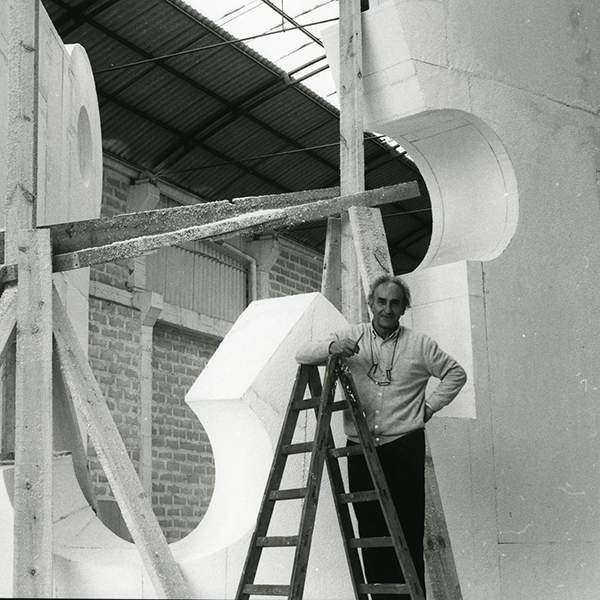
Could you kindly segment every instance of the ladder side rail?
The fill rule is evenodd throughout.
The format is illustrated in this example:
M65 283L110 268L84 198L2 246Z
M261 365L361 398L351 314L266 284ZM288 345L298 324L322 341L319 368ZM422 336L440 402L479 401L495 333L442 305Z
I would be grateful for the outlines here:
M366 583L364 577L358 550L349 546L349 540L354 537L354 530L351 519L349 505L341 502L340 495L345 490L340 467L338 460L327 451L325 459L337 517L347 562L350 571L352 586L356 600L368 600L368 595L359 591L359 586ZM322 388L318 371L310 373L309 386L313 397L321 396ZM335 447L332 431L329 426L327 450ZM316 408L314 413L318 416ZM331 358L328 362L336 359Z
M331 414L331 407L335 390L336 374L334 363L329 363L326 369L317 419L314 444L308 472L307 493L304 501L300 520L299 535L300 539L296 548L291 579L289 600L301 600L303 595L309 555L320 490L321 481L329 437Z
M258 538L266 536L276 502L269 497L271 491L279 488L287 461L287 455L281 453L282 447L291 443L299 415L298 411L293 409L293 403L303 399L312 367L301 365L298 370L288 406L284 417L282 429L276 447L270 472L268 476L255 527L249 546L245 562L236 595L236 600L248 600L251 594L244 592L244 585L253 583L257 572L263 547L257 545Z
M424 600L424 596L413 561L408 548L402 527L390 495L389 489L379 460L373 440L368 428L365 417L353 379L347 366L340 361L337 368L338 377L344 391L363 450L366 462L373 481L396 554L411 595L412 600Z

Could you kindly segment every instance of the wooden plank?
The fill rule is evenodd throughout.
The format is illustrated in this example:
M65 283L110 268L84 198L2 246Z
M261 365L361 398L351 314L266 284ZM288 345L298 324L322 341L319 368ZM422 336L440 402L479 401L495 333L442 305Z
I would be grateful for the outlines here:
M349 456L363 454L364 452L363 448L359 445L355 445L353 446L349 446L336 448L332 448L329 452L329 455L334 458L341 458Z
M354 195L334 198L291 207L254 211L240 216L151 235L145 235L131 239L118 241L102 246L92 247L54 256L53 265L54 272L71 270L102 263L132 258L143 255L162 247L203 239L221 239L244 232L258 233L274 229L283 229L304 223L319 220L345 210L358 203L380 204L398 201L398 185ZM16 264L0 265L0 284L16 281L18 273ZM410 185L411 193L418 192L416 185ZM136 213L137 217L144 213Z
M425 472L426 506L425 519L424 552L433 598L437 600L462 600L463 597L457 572L446 522L429 443L426 443Z
M378 594L409 594L409 587L405 584L400 584L371 583L367 584L363 584L359 586L359 590L363 593Z
M190 592L173 557L128 455L98 384L93 374L56 290L54 290L53 299L54 335L63 378L70 395L87 425L91 439L129 530L139 552L143 563L159 597L172 598L190 598Z
M282 585L256 584L248 584L243 587L243 593L246 597L250 595L288 596L290 592L290 586Z
M21 277L17 294L17 331L15 433L14 534L13 594L17 597L52 597L52 591L52 324L52 283L50 237L48 231L30 230L21 232L18 246Z
M305 497L307 492L306 486L301 488L294 488L290 489L274 490L269 493L269 500L281 500L300 499Z
M256 545L262 547L288 547L297 546L299 540L299 536L272 536L268 537L264 536L258 537L256 541Z
M260 209L278 209L338 197L339 187L326 188L286 193L242 198L170 208L144 211L91 220L51 226L53 246L57 252L64 253L84 248L103 245L138 237L142 230L147 236L183 228L192 225L197 225L233 217Z
M347 2L340 2L340 82L339 90L340 106L340 190L342 195L353 194L364 190L363 106L362 51L362 36L360 0L352 0ZM341 244L342 264L342 312L352 323L360 320L363 301L360 295L359 272L365 297L371 281L380 274L393 272L380 209L356 206L350 208L342 220Z
M87 444L87 436L81 431L73 402L65 387L61 374L57 354L53 352L53 440L54 456L59 452L66 452L70 454L75 474L79 485L85 498L96 513L98 512L98 505L95 497L93 484L88 467Z
M381 537L359 538L354 538L349 541L350 546L354 548L360 548L393 547L392 537L386 536L379 536Z
M362 502L377 501L378 497L375 490L367 490L369 491L352 492L348 493L340 494L339 498L340 502L347 503L357 503Z
M305 453L312 452L314 447L314 442L301 442L303 443L287 444L281 447L281 454L286 455Z
M353 194L364 190L364 164L363 129L362 38L360 0L349 0L339 3L339 40L340 80L338 94L340 101L340 191L342 195ZM361 301L360 292L361 288L358 271L357 252L365 250L362 246L356 250L353 238L354 230L348 214L342 216L340 246L341 244L341 280L342 298L341 311L350 322L359 322Z
M9 92L2 92L8 95L8 118L6 202L4 208L6 220L5 226L6 232L3 246L5 251L5 262L16 262L18 253L18 229L31 229L35 224L35 218L37 187L37 141L39 76L38 72L39 34L37 27L39 11L39 4L37 0L11 1L8 8L9 20L9 45L8 76Z
M100 246L137 237L142 231L147 235L153 235L183 228L192 225L198 225L234 217L257 210L282 209L300 205L340 197L339 188L328 188L273 195L259 196L161 209L143 211L90 220L50 225L52 245L55 253L66 253L86 248ZM357 202L365 201L370 205L383 204L390 201L399 202L419 196L418 186L416 182L409 182L366 191ZM0 231L0 241L4 241L5 233Z

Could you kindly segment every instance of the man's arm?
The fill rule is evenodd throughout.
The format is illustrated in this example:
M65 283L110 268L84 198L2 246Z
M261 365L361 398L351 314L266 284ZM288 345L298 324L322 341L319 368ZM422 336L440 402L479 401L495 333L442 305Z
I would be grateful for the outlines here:
M356 326L333 333L328 337L320 340L306 342L299 348L295 356L296 361L301 364L324 364L331 354L345 357L349 357L359 352L360 326Z
M456 360L440 349L436 342L430 338L424 337L423 354L426 364L432 376L441 380L438 385L426 400L426 408L425 421L429 420L433 414L451 402L458 394L466 382L467 378L465 371Z

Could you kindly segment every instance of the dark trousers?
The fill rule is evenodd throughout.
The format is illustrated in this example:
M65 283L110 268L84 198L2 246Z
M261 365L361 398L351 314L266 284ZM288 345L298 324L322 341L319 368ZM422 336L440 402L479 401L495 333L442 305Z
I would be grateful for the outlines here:
M413 561L423 589L425 592L423 548L425 506L424 471L425 447L424 430L417 430L389 443L376 448L388 486L400 520ZM362 554L367 583L403 583L404 579L393 548L363 548ZM357 519L360 537L376 537L390 535L378 502L363 502L353 504ZM366 462L362 454L348 457L349 491L371 490L373 486ZM377 594L372 596L373 600L402 600L409 599L409 595L385 595ZM355 442L347 441L349 446Z

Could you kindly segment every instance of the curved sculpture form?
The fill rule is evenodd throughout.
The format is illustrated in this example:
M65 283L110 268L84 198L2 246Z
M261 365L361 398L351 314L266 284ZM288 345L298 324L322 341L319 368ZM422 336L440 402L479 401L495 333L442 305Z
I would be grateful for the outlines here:
M214 493L206 516L189 535L170 546L194 596L200 598L230 598L235 595L251 531L254 525L297 367L293 355L301 341L327 335L331 330L346 325L345 319L322 295L315 293L254 302L242 314L188 393L186 400L208 433L214 453L216 477ZM69 455L55 458L54 493L55 594L61 597L156 597L134 545L114 534L98 519L83 496L75 477ZM352 594L343 548L328 483L324 478L309 566L305 595L306 600L347 598ZM0 564L0 596L11 596L12 538L12 467L1 467L5 485L0 485L0 533L6 558ZM288 583L293 553L284 549L271 555L265 552L257 582ZM289 535L298 529L300 504L290 500L276 510L273 523L279 535ZM290 457L283 487L301 487L306 474L305 456ZM312 440L313 416L306 415L297 428L297 441ZM327 569L318 570L327 561Z
M418 167L426 183L431 200L433 229L429 249L418 269L467 260L487 261L498 257L507 246L516 230L518 215L518 197L516 179L510 159L499 137L485 120L474 112L469 96L469 83L464 74L448 68L445 55L445 14L441 2L388 2L363 13L363 33L364 129L390 136L405 148ZM339 81L339 49L337 29L331 28L325 32L324 39L330 64L335 77Z

